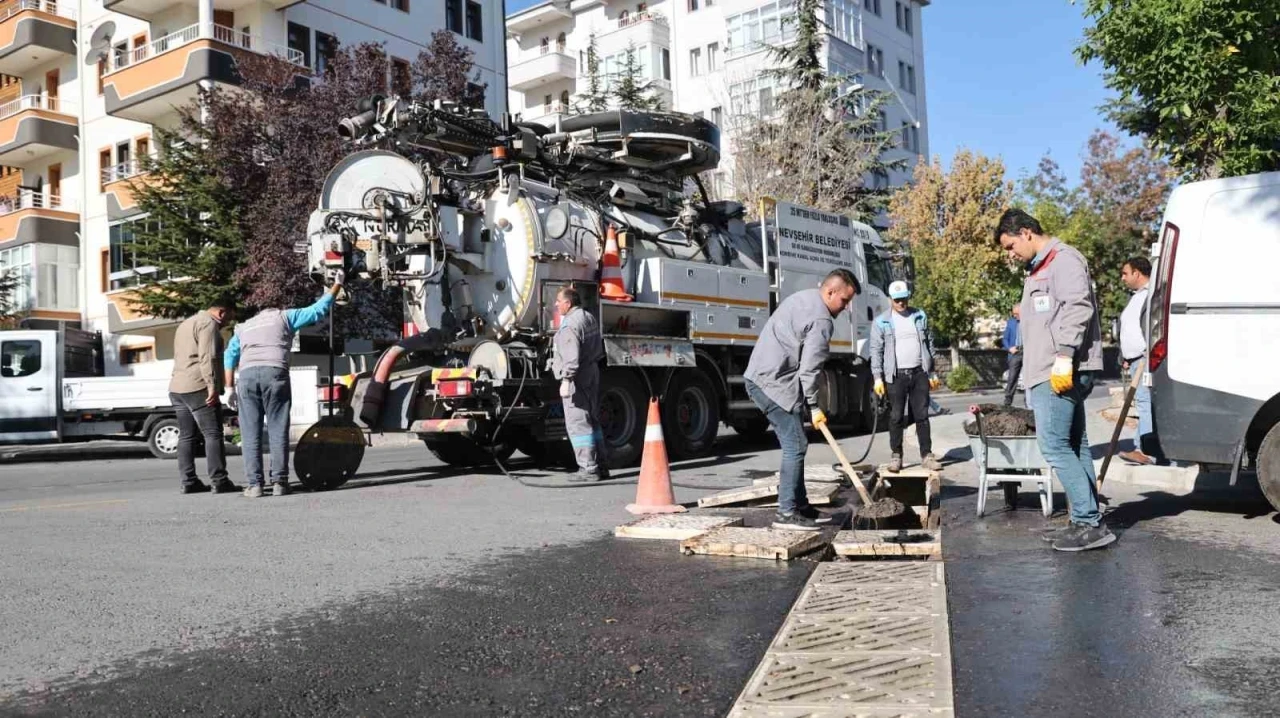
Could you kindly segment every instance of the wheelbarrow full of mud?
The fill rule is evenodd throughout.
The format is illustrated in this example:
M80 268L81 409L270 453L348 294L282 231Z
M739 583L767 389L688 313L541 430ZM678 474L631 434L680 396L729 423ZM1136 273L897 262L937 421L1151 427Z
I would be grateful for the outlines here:
M987 497L991 482L999 483L1003 489L1006 506L1011 510L1016 509L1019 491L1024 482L1036 483L1039 495L1042 513L1046 518L1053 514L1053 481L1051 468L1043 457L1035 436L992 436L987 433L987 418L979 407L974 406L969 408L976 420L977 435L968 434L973 460L978 464L979 482L976 513L978 517L984 516Z

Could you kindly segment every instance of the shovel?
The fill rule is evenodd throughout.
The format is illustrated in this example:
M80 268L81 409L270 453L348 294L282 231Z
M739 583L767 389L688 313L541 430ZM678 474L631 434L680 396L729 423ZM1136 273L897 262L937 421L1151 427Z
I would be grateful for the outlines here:
M862 482L828 428L825 423L818 427L846 473L857 490L863 504L863 510L870 509L873 505L878 507L882 505L895 506L896 511L878 510L867 512L874 514L885 513L885 516L875 516L874 520L890 518L904 512L906 507L895 499L888 498L873 502Z

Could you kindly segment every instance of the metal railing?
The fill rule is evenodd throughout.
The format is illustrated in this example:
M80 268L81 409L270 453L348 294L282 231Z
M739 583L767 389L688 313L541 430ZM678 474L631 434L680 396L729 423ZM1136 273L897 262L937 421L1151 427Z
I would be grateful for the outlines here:
M304 61L303 51L267 42L259 36L246 33L222 25L197 23L129 50L112 52L107 72L113 72L184 46L201 39L210 39L259 54L278 56L293 64L302 65Z
M142 158L133 158L125 162L110 167L104 168L101 172L101 181L103 184L128 179L145 173L142 164Z
M0 105L0 121L27 110L43 110L65 114L74 114L74 104L67 102L56 96L51 97L47 95L27 95Z
M666 17L660 13L646 10L640 12L630 13L617 19L617 27L619 29L649 21L665 26L669 25Z
M0 11L0 23L19 13L30 10L38 11L74 20L77 16L75 9L69 0L61 3L53 0L18 0Z
M20 189L15 195L0 197L0 215L28 209L52 209L68 211L76 211L74 203L64 200L60 195L43 193L28 189Z
M539 54L542 55L550 54L552 52L565 53L566 49L566 43L557 42L553 44L550 43L539 46Z

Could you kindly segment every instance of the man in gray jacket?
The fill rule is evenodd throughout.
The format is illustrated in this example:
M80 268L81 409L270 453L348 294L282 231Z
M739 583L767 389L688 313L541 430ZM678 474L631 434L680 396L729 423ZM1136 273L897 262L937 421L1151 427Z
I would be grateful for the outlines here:
M1023 348L1023 373L1030 405L1035 415L1038 441L1043 457L1054 468L1070 503L1070 525L1044 535L1057 551L1081 551L1109 545L1116 538L1102 522L1096 498L1096 478L1086 428L1084 403L1094 384L1094 372L1103 369L1099 313L1087 264L1080 252L1055 238L1046 236L1037 220L1022 210L1010 209L1002 215L995 233L996 239L1013 260L1028 264L1021 305L1021 325Z
M748 395L773 426L782 450L777 514L772 524L775 529L818 531L818 521L829 522L808 501L803 480L804 461L807 450L803 411L807 403L812 423L816 429L828 421L818 404L818 376L828 356L830 340L834 330L833 318L843 312L860 290L857 279L847 269L836 269L826 276L819 288L802 290L785 298L767 321L751 354L745 374L745 387Z
M888 293L892 301L891 309L875 319L871 328L870 357L874 381L873 390L880 397L889 396L891 414L889 428L891 458L887 469L892 472L900 472L903 465L903 436L909 416L915 423L923 469L938 471L943 467L932 452L929 416L930 391L941 385L933 370L933 344L927 316L923 310L909 305L910 289L904 280L891 282Z
M600 363L604 356L603 343L597 320L581 306L581 294L573 287L564 287L557 292L555 306L562 320L554 336L553 370L561 383L559 392L562 399L566 428L579 470L568 479L572 482L591 482L610 478L603 453L604 442L599 420Z

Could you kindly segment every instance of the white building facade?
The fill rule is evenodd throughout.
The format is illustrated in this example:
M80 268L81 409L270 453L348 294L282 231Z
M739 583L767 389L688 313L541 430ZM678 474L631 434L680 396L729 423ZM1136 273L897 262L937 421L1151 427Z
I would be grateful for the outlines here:
M103 332L107 374L161 375L169 371L175 322L140 315L128 304L129 291L141 279L129 250L130 227L140 218L131 183L145 180L137 159L154 151L152 128L176 126L177 108L191 102L201 86L237 86L236 59L246 54L267 54L296 66L300 75L318 74L337 47L369 41L384 43L392 79L426 47L436 29L451 29L459 43L473 51L476 81L487 85L486 108L496 117L507 111L503 0L50 0L10 0L0 3L0 72L6 77L0 89L0 227L0 267L25 278L18 295L33 326L64 322Z
M725 134L717 182L728 182L732 174L731 136L735 122L768 108L778 89L764 71L772 62L768 47L786 43L794 33L794 0L550 0L507 17L509 109L525 120L552 122L559 113L573 113L576 97L587 89L586 50L594 36L605 80L629 47L637 53L646 78L665 109L701 115L717 124ZM823 62L828 71L892 96L879 121L901 135L890 158L905 160L905 168L878 180L897 187L908 180L917 159L928 156L928 126L921 12L930 0L824 0L822 12L826 29Z

